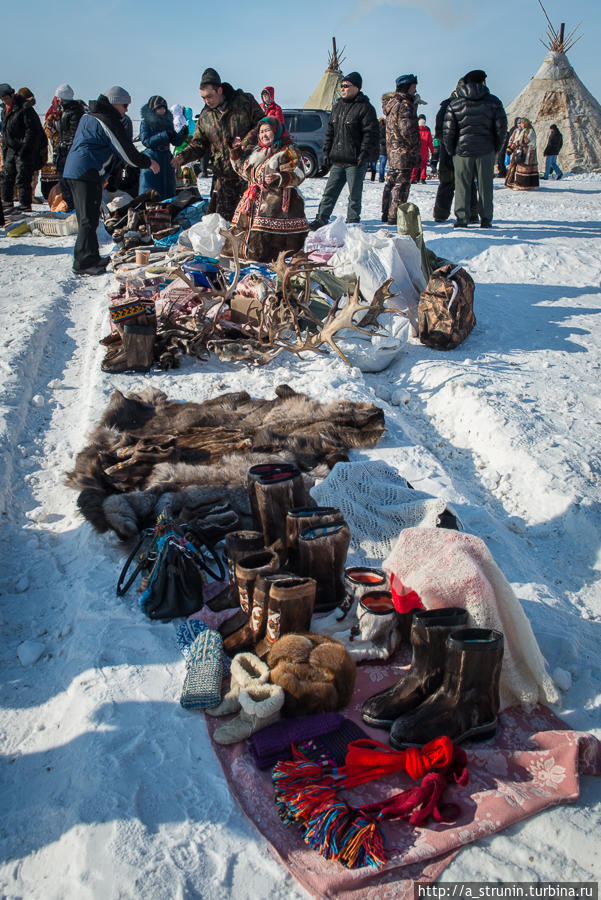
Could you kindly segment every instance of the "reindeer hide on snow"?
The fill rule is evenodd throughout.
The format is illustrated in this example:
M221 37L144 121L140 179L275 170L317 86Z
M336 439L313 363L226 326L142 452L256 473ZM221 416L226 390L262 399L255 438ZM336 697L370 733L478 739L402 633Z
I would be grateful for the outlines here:
M133 536L143 527L153 523L159 512L168 508L182 521L234 512L238 520L231 529L250 526L250 508L246 486L248 468L260 462L279 460L295 462L307 478L324 476L336 462L346 460L348 449L375 445L385 430L382 410L370 404L342 400L323 404L280 384L274 400L253 400L246 392L226 393L201 403L171 401L163 392L152 389L126 395L114 390L100 423L91 435L89 444L78 454L74 470L68 474L68 483L80 490L77 506L98 531L115 530L123 539Z

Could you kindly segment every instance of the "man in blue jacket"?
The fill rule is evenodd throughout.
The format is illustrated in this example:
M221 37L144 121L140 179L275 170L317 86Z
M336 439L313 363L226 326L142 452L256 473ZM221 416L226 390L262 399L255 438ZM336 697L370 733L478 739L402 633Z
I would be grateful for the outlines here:
M123 127L122 120L131 101L129 93L121 87L115 85L89 104L89 113L82 116L65 164L63 177L70 182L78 224L78 233L74 251L73 272L82 275L101 275L105 270L110 257L100 257L98 241L96 232L99 223L103 182L117 155L125 163L140 169L150 168L156 175L160 170L158 163L137 150Z

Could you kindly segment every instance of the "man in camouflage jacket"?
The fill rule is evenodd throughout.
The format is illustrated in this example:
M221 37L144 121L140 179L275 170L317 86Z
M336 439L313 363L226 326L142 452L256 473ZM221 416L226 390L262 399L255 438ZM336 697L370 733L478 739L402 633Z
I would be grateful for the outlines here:
M176 169L194 160L200 160L209 149L212 157L213 175L209 212L217 212L230 222L239 201L247 186L246 182L237 175L230 162L230 151L233 146L253 147L256 143L257 137L256 127L264 113L252 94L234 88L227 82L222 83L218 73L210 67L203 73L200 86L200 94L206 105L198 117L196 129L190 142L184 150L177 154L171 164Z
M383 110L386 117L386 142L389 167L382 198L382 221L396 226L397 211L398 205L407 201L411 183L412 169L421 164L421 153L420 136L414 97L417 89L417 77L413 75L404 75L396 79L396 91L392 94L383 96Z

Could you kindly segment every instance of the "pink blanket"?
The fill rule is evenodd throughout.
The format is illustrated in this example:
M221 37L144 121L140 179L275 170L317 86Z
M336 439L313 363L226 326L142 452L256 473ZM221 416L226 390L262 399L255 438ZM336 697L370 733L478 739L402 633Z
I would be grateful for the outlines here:
M433 823L427 828L415 828L403 821L384 825L389 861L383 869L346 869L337 862L328 861L304 844L296 827L284 828L275 809L270 772L262 773L257 770L245 743L224 747L214 745L230 788L244 812L254 823L286 867L313 897L349 900L412 900L414 879L430 883L438 877L462 846L500 831L549 807L576 800L579 795L579 774L601 774L601 743L593 735L571 731L548 707L538 706L529 716L516 709L508 709L502 714L500 727L495 738L484 743L463 745L468 755L469 783L466 788L451 787L445 796L446 801L459 803L463 813L452 826ZM360 708L365 698L395 682L399 673L399 666L388 664L363 664L358 670L356 689L346 714L360 724L368 734L378 740L386 742L386 732L366 728L360 717ZM372 782L344 795L356 805L374 802L414 784L404 775L396 775L385 780ZM210 735L220 720L208 719Z

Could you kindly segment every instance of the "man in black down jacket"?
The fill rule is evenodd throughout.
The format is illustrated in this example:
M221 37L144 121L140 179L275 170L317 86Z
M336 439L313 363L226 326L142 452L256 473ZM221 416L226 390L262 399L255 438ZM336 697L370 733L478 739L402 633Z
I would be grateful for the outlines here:
M457 97L457 90L462 82L459 82L456 88L452 93L450 97L442 101L435 120L435 136L440 142L440 147L438 167L439 184L434 204L433 217L436 222L444 222L449 218L455 190L455 176L452 157L447 153L443 140L443 123L447 108L451 101ZM477 189L474 179L471 186L470 201L470 223L479 223Z
M495 156L501 147L507 128L507 118L502 104L498 97L491 94L485 83L486 73L481 70L473 70L465 75L457 90L457 97L449 102L443 121L443 144L453 160L455 180L455 227L467 227L469 222L471 185L476 175L478 183L478 207L481 228L491 228L493 213L493 184Z
M329 120L324 146L324 156L331 165L329 176L316 218L310 225L312 231L328 223L330 215L345 184L349 186L349 196L346 223L360 222L363 183L368 163L379 156L379 130L376 111L366 96L361 92L362 78L358 72L352 72L341 81L341 98L335 105Z
M5 210L13 208L14 187L16 183L19 195L19 210L30 210L32 199L32 177L35 171L41 167L42 145L46 146L46 138L39 118L32 105L27 103L21 94L13 92L9 97L8 93L2 97L4 108L4 115L2 121L2 144L3 166L2 201Z

